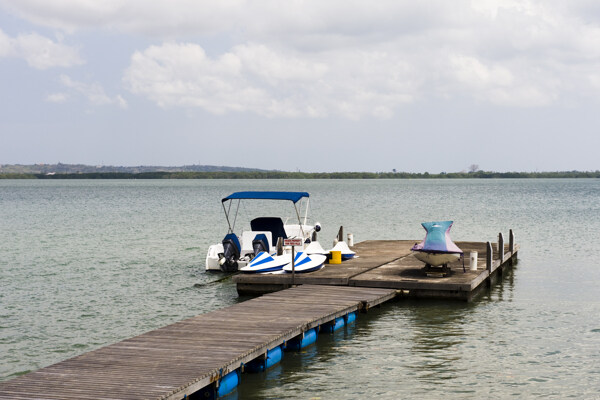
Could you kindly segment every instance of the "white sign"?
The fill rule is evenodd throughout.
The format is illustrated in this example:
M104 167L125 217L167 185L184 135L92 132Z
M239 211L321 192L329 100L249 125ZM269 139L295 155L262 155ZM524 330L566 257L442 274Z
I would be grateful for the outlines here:
M303 239L301 238L291 238L287 239L284 239L283 244L285 246L302 246L303 244Z

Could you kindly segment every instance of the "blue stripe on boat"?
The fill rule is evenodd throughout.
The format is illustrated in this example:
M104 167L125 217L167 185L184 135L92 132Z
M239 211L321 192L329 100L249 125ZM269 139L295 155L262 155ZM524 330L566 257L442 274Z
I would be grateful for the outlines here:
M249 266L252 267L260 265L274 260L272 256L271 256L264 252L260 252L250 264ZM267 254L266 256L261 256L265 254ZM259 260L255 262L254 260L258 260L257 259ZM263 257L261 260L260 257Z

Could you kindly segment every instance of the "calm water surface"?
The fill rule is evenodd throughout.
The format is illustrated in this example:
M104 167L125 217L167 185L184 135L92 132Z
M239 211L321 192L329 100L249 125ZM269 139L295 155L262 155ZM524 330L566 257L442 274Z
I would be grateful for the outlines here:
M219 241L227 230L219 199L237 190L299 190L311 192L312 215L323 224L320 240L327 249L341 224L360 241L370 239L422 239L421 221L453 219L453 240L496 241L497 233L513 228L521 245L518 265L508 277L473 303L399 300L360 316L356 324L333 335L321 335L317 344L298 354L285 353L284 362L263 374L243 375L243 383L230 398L390 398L475 398L490 397L599 398L600 386L600 239L600 180L468 180L328 181L324 180L262 181L245 180L141 181L0 181L0 381L141 333L240 301L231 281L197 288L194 284L212 281L220 275L204 273L204 259L208 246ZM253 208L243 209L241 216L252 216Z

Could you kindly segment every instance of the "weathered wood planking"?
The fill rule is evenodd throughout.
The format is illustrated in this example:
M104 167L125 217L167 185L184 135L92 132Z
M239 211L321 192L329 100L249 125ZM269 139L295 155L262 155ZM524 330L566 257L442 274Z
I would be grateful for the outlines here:
M216 381L220 377L263 354L268 350L314 327L356 310L369 308L393 298L397 291L388 289L320 286L303 285L250 300L219 310L187 319L64 361L0 384L0 399L80 399L89 400L140 399L180 399Z
M469 261L465 260L465 271L463 271L463 264L461 260L449 264L452 271L450 275L445 277L429 277L423 269L423 263L419 262L413 255L407 255L399 259L354 277L350 280L350 286L359 286L392 288L404 291L406 295L414 297L453 298L465 300L470 300L483 283L500 268L510 263L513 256L518 250L518 245L515 245L514 254L508 251L508 246L504 247L503 261L499 259L492 259L490 270L486 265L486 243L472 242L457 242L458 246L465 252L465 258L468 259L469 253L473 251L478 251L478 269L472 272L469 268Z
M326 267L318 271L304 274L296 273L295 284L341 285L347 287L351 278L355 276L386 264L410 253L410 249L415 241L375 240L377 241L365 241L357 244L352 248L360 256L356 258L342 263L338 265L326 265ZM291 274L241 274L233 277L233 281L239 285L240 283L245 284L278 285L285 284L290 285L292 282Z
M340 265L327 265L322 270L304 274L296 274L295 284L334 285L361 287L376 287L402 290L406 296L421 297L450 298L471 300L480 287L497 269L509 264L513 261L519 248L517 244L512 243L514 250L510 251L511 244L502 246L504 251L498 251L498 244L494 245L489 269L486 264L487 244L483 242L455 242L464 252L466 259L463 272L463 261L450 262L451 273L444 277L431 277L426 274L423 263L415 258L409 249L418 241L412 240L390 240L386 241L367 241L359 243L353 247L359 257L344 262ZM291 274L243 274L233 277L241 294L254 294L277 290L291 285ZM476 271L469 271L469 252L478 251L478 267Z

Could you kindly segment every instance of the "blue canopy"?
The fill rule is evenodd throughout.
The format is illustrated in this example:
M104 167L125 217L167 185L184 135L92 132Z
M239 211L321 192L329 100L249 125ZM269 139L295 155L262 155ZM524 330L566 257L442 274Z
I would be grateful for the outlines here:
M304 197L309 197L309 193L305 192L288 192L266 191L246 191L242 192L236 192L222 199L222 203L228 200L239 199L255 199L278 200L289 200L295 203Z

